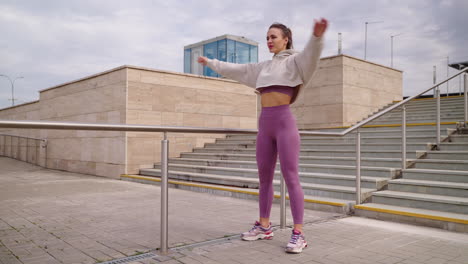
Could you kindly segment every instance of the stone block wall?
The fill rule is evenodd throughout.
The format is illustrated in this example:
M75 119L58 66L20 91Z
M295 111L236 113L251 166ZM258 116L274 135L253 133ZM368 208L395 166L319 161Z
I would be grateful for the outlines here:
M168 72L136 67L129 67L128 72L128 84L127 123L132 124L216 128L235 128L256 129L257 125L256 112L256 97L254 90L231 80L205 77L196 75ZM138 173L139 169L151 167L160 160L162 133L128 132L127 137L127 174ZM218 138L224 138L226 134L174 133L168 133L169 147L169 157L179 157L181 152L190 152L196 147L204 147L204 143L213 143Z
M311 81L305 86L301 96L297 100L291 107L291 108L297 119L298 128L303 130L321 128L348 126L356 123L382 107L402 98L402 72L398 70L345 55L339 55L320 59L319 67Z
M343 56L343 125L351 125L361 120L368 115L397 100L402 100L403 96L402 91L402 72L398 70L359 59L347 56Z
M44 90L40 92L40 120L90 123L97 123L120 124L125 123L126 114L125 107L127 87L126 68L106 72L80 80ZM47 167L62 170L115 178L119 178L120 174L125 171L125 143L126 139L125 132L49 130L41 130L39 136L48 140Z
M125 123L126 81L126 69L123 68L102 73L40 91L40 100L36 102L0 110L0 119L22 120L78 122L89 123ZM120 174L125 172L125 155L126 141L125 132L72 131L68 130L6 129L0 133L10 134L20 136L47 139L47 153L43 152L39 158L44 160L43 166L48 168L108 177L118 178ZM13 151L18 148L15 144L23 144L16 138L11 139ZM9 148L7 143L4 148Z

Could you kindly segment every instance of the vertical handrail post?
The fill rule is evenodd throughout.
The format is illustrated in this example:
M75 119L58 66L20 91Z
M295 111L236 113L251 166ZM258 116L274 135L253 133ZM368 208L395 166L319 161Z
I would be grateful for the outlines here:
M439 148L441 142L440 125L441 127L440 120L440 91L439 87L436 87L436 138L437 136L436 140L437 148Z
M29 140L30 139L26 138L26 162L28 162L29 152L29 146L28 148L29 142Z
M21 158L20 154L21 148L20 144L21 142L21 138L17 136L17 149L16 158L17 160L21 160Z
M361 204L361 137L359 129L357 129L356 132L356 203L357 205Z
M160 250L163 255L167 255L168 251L168 162L169 142L167 139L167 132L164 132L164 138L161 142L161 243Z
M285 229L286 227L286 186L285 182L284 177L281 176L280 179L280 227L281 229Z
M464 127L468 127L468 68L465 72L464 77L464 113Z
M44 154L44 158L45 164L44 162L44 167L47 168L47 163L48 157L47 152L48 144L48 140L46 139L44 140L43 141Z
M407 106L403 105L402 110L402 169L406 169L406 147L406 107Z

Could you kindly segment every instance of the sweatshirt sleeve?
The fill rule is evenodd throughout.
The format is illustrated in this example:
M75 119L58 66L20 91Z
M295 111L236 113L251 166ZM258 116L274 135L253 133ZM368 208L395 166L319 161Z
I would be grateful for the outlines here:
M252 88L256 88L256 83L257 79L262 67L262 63L254 63L242 64L232 63L216 60L218 59L207 59L207 66L221 75L239 82Z
M317 37L312 34L311 38L309 40L304 48L301 52L294 56L294 60L305 86L313 76L314 72L316 71L317 67L323 47L323 37Z

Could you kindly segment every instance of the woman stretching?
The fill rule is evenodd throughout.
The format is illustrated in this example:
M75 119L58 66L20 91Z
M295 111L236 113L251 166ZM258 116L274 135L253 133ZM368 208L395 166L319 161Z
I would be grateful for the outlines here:
M256 140L256 156L259 179L259 219L250 230L241 235L242 240L272 239L274 235L269 217L274 196L273 181L277 158L279 153L281 171L288 189L291 211L293 217L294 225L291 238L286 247L286 252L293 253L300 253L307 245L302 229L304 209L304 194L300 183L298 171L299 164L300 138L295 118L290 109L290 104L294 103L302 88L312 77L317 67L323 45L323 35L327 28L328 24L327 20L322 18L319 22L315 20L312 35L302 52L293 50L292 31L282 24L276 23L270 26L266 38L269 51L274 54L272 59L258 63L241 64L229 63L204 57L199 57L198 62L209 67L223 76L230 78L255 89L257 93L261 93L261 102L262 108L258 123L258 132Z

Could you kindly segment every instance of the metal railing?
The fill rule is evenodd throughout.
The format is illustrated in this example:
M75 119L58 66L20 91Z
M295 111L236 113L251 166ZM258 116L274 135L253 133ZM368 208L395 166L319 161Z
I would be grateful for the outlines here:
M69 130L119 131L134 132L161 132L165 134L161 145L161 243L160 250L162 254L168 254L168 162L169 142L167 139L167 133L171 132L178 133L217 133L226 134L230 133L239 134L257 134L259 130L245 129L233 129L190 127L162 126L136 125L112 124L96 124L82 123L35 121L20 121L0 120L0 128L52 129ZM437 87L463 73L468 72L467 68L447 79L418 94L408 98L385 109L379 112L351 127L341 132L299 131L300 135L327 136L344 136L356 130L356 204L361 204L361 134L359 129L370 122L399 107L403 106L402 117L402 169L406 168L406 109L405 104L412 100L436 88L437 98L437 142L440 142L440 94ZM281 178L280 199L280 228L286 228L286 186L283 178ZM464 123L466 127L468 116L467 89L468 85L465 73L464 104L465 119Z
M4 134L0 134L0 156L10 157L15 159L40 166L41 166L41 149L44 149L43 160L44 160L43 167L47 167L47 140L38 138L20 136L14 135ZM14 139L16 139L16 144L13 143ZM22 153L23 149L25 149L25 153ZM23 154L25 154L24 160L23 158ZM32 140L33 144L30 143ZM9 144L6 142L9 141Z

